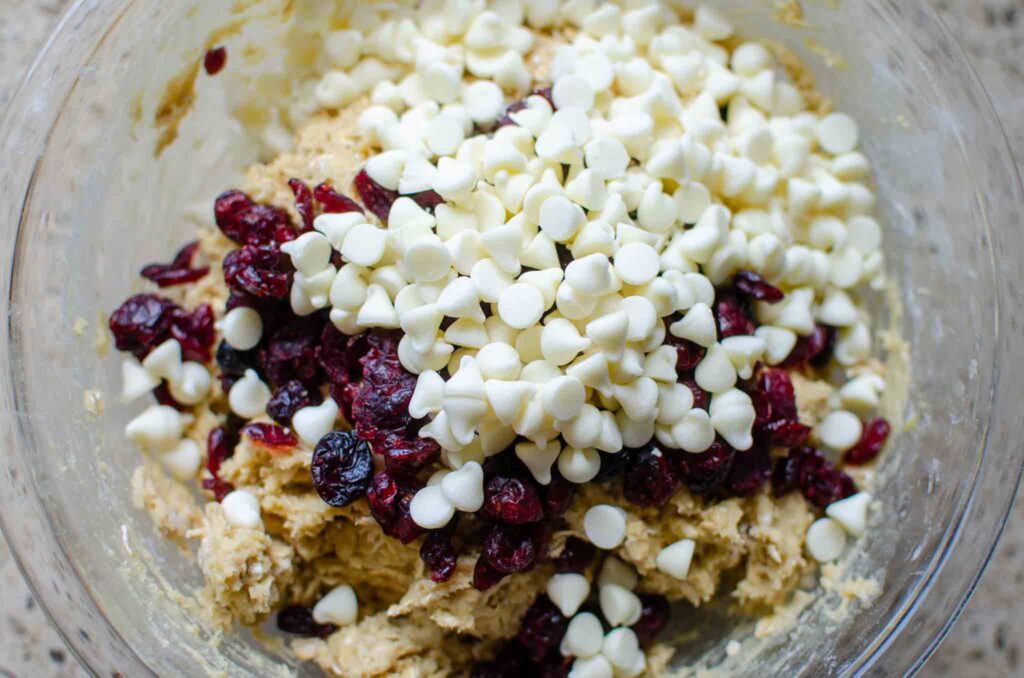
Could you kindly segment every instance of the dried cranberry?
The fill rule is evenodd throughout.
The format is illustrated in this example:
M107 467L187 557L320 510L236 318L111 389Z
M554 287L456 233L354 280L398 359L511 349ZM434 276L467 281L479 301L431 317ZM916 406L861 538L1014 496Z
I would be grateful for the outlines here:
M482 547L482 555L495 570L507 574L523 572L532 568L536 561L537 554L532 531L527 527L516 525L495 524L485 538Z
M710 402L710 394L699 387L692 378L683 378L678 381L689 388L693 394L694 400L693 407L707 410Z
M651 642L665 627L670 619L671 609L669 602L665 597L657 594L639 594L642 607L640 619L631 627L637 635L642 646Z
M204 69L208 75L215 76L225 67L227 60L227 49L223 46L218 46L207 51L204 56L203 63Z
M325 638L333 633L337 627L332 624L318 624L313 618L311 609L300 605L292 605L282 609L278 612L276 620L277 628L284 632L301 636Z
M750 449L736 454L725 482L725 487L731 494L739 496L750 496L756 493L765 482L770 478L772 471L771 457L766 447L756 445Z
M773 419L771 405L767 396L761 388L749 382L741 383L738 387L744 391L750 398L755 412L755 417L754 426L756 427L765 424Z
M219 469L222 463L233 456L235 447L238 442L238 436L224 426L220 426L211 430L207 439L207 448L208 452L207 469L215 476L219 473Z
M255 204L250 197L241 191L233 189L225 192L218 196L214 204L214 211L215 221L218 226L227 237L237 243L243 243L245 239L244 234L234 230L238 225L238 220L241 214Z
M321 204L323 213L330 213L363 212L362 207L352 199L338 192L329 184L329 183L325 182L320 184L313 189L314 197L317 202Z
M537 678L567 678L575 661L575 657L563 656L560 652L552 651L538 664L539 673Z
M837 332L836 328L831 326L823 326L825 330L825 338L823 348L809 360L809 364L813 367L820 369L826 367L832 359Z
M746 270L740 270L736 272L733 282L736 289L740 292L756 300L773 304L781 301L784 297L783 292L767 282L758 274L752 271Z
M327 504L337 507L347 506L365 494L369 486L373 467L372 455L367 444L352 433L333 431L324 436L317 444L312 457L311 468L313 482L318 494Z
M399 196L397 192L386 189L371 178L364 168L355 176L354 185L363 203L370 212L377 216L382 223L386 224L392 204Z
M477 559L474 569L473 578L473 585L475 589L482 591L486 591L495 585L507 575L501 572L491 566L485 557L482 556Z
M576 485L566 480L557 472L553 472L551 482L543 488L544 513L547 518L555 518L563 516L569 509L575 496L576 490Z
M602 483L610 481L622 475L637 451L636 449L625 448L617 453L600 453L601 466L597 474L593 480L596 483Z
M172 313L172 320L169 330L170 337L176 339L181 346L183 360L205 363L209 360L212 347L216 337L215 323L213 309L209 304L202 304L191 312L176 308Z
M355 428L362 438L373 441L380 431L392 431L406 428L411 423L412 419L408 411L408 406L415 388L416 379L409 374L409 378L400 378L382 383L364 379L363 385L357 394L352 405L352 412ZM376 449L380 453L385 453L386 449Z
M470 678L520 678L531 675L535 670L535 666L530 660L526 651L521 647L517 641L513 640L504 645L494 660L475 664L471 671Z
M666 338L670 344L675 348L677 354L676 365L677 376L681 379L687 378L691 375L691 371L700 363L706 353L706 349L691 341L668 334Z
M247 369L254 369L257 364L255 351L240 351L230 346L227 342L222 340L217 349L216 354L216 362L221 372L225 375L233 377L241 377Z
M861 439L855 447L846 452L843 458L844 463L855 466L864 465L875 459L882 449L891 431L891 426L885 418L876 418L865 425Z
M722 484L730 471L736 451L729 445L721 439L716 439L708 450L700 454L682 453L676 453L675 458L677 469L683 480L691 492L698 495L707 495Z
M224 259L223 266L225 281L228 287L235 291L242 291L261 298L282 299L289 295L292 279L292 267L288 257L276 249L247 245L242 248L229 252Z
M623 486L623 495L627 501L639 506L652 507L664 505L680 487L680 481L671 468L666 454L651 445L650 447L638 450L625 470Z
M295 379L307 384L318 383L322 377L317 358L318 342L322 334L324 320L321 315L315 314L295 321L273 332L258 351L259 373L275 388Z
M328 379L331 384L343 387L353 382L362 381L362 367L360 360L370 348L366 334L349 337L343 334L331 323L326 323L322 332L317 350L317 358Z
M399 435L389 432L376 435L372 442L375 450L382 451L386 469L391 473L397 475L413 475L435 461L440 457L440 446L433 439L407 435Z
M827 351L829 344L829 329L822 325L816 325L811 334L806 336L800 336L790 353L778 367L790 368L799 367L813 361L823 355L831 355Z
M432 189L418 193L412 194L408 196L422 208L432 214L438 205L444 204L444 199Z
M140 294L131 297L121 304L110 316L109 327L115 339L115 345L118 350L129 352L141 359L160 343L167 338L173 318L172 313L177 307L171 302L152 294Z
M855 485L849 476L837 468L818 450L804 447L791 450L787 457L778 461L772 477L774 494L778 497L794 488L798 488L809 502L818 507L823 509L832 503L856 493Z
M786 370L775 368L765 368L759 374L759 386L766 396L771 407L772 418L776 420L795 420L797 416L797 409L793 384Z
M764 425L756 429L757 438L769 446L793 448L801 446L805 444L811 432L811 428L795 420L779 419Z
M298 445L298 441L292 433L286 429L276 425L261 422L245 425L241 431L257 444L264 447L273 449L292 448Z
M193 282L202 278L209 272L209 267L192 268L192 261L199 247L199 242L195 241L186 245L178 252L169 264L150 264L142 269L141 276L150 280L160 287L166 287Z
M745 335L754 335L755 326L748 310L742 300L734 294L723 292L718 292L714 305L714 314L717 324L719 340L732 336Z
M449 580L455 572L457 565L457 555L452 542L452 536L457 525L457 516L444 528L429 532L422 543L420 550L420 556L430 569L431 573L431 578L434 582L441 583Z
M568 621L546 595L540 595L526 611L521 621L517 638L520 644L534 661L540 661L550 652L558 648L565 634Z
M539 521L543 516L542 502L538 491L530 481L522 478L498 476L490 479L485 486L485 500L483 508L487 514L500 521L512 524L518 524Z
M304 231L312 230L314 218L313 192L306 183L296 178L292 178L287 182L295 198L295 206L301 217L303 222Z
M373 476L366 494L371 513L381 527L384 533L399 540L404 544L408 544L422 534L423 530L413 521L409 512L409 505L416 491L415 487L399 482L387 473L383 472Z
M201 487L205 490L212 492L217 503L221 502L228 494L234 490L234 486L218 478L204 478L201 483Z
M265 408L267 413L275 422L288 427L295 412L303 408L320 404L319 393L315 391L311 393L300 380L290 380L276 390Z
M576 537L571 536L566 539L563 550L554 561L555 570L559 573L582 573L592 562L596 554L596 547L592 544Z
M264 246L275 246L294 239L296 235L286 212L273 206L257 204L241 191L233 190L222 194L216 200L214 209L217 225L228 238L241 245Z

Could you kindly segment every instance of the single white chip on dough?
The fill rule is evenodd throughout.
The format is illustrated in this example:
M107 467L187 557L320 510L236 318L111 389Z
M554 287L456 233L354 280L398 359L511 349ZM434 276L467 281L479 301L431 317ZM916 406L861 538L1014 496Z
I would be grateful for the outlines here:
M315 604L312 611L313 620L319 624L333 624L339 626L348 626L356 623L359 609L358 600L352 587L348 585L339 585L333 589Z
M236 527L251 529L260 528L262 524L259 501L256 496L245 490L235 490L225 495L220 504L226 519L230 524Z
M867 518L867 511L872 498L871 494L864 492L859 492L851 496L833 503L826 508L826 515L840 524L851 536L858 537L865 533Z
M663 548L656 557L656 565L659 570L677 579L685 579L689 571L695 548L695 542L690 539L683 539Z
M617 548L625 538L626 526L626 513L621 508L605 504L592 506L585 514L583 524L585 534L592 543L599 548L609 550Z
M549 580L546 589L549 598L559 609L564 617L572 618L589 595L590 591L590 583L583 575L575 573L561 573L553 575Z
M839 558L845 549L847 540L846 533L840 523L827 517L815 521L808 529L806 535L806 547L809 554L820 563L825 563L833 561Z

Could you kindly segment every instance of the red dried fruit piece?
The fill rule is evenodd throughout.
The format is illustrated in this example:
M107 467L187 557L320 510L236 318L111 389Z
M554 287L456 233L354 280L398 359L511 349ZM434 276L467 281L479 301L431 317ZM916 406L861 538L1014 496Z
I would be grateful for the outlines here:
M238 442L238 435L227 427L221 426L211 430L207 440L208 457L206 467L212 477L203 479L201 484L203 488L214 493L216 502L222 501L224 497L234 489L232 485L219 479L219 470L223 462L233 456L235 447Z
M318 624L313 618L311 609L300 605L291 605L281 609L277 614L276 623L278 629L287 633L308 637L326 638L338 628L332 624Z
M209 304L202 304L190 313L177 307L172 313L172 321L169 330L170 337L176 339L181 346L183 360L204 363L209 361L212 347L216 337L215 323L213 309Z
M230 346L227 342L222 340L216 351L216 363L223 376L240 378L247 369L255 369L257 364L255 351L240 351Z
M288 296L291 286L293 269L288 257L276 249L247 245L242 248L230 252L224 257L223 266L225 282L231 290L245 292L260 298L282 299Z
M221 502L228 494L234 490L234 486L217 478L204 478L201 483L201 487L205 490L212 492L217 503Z
M338 192L328 183L326 182L320 184L313 189L314 198L322 207L322 213L329 213L364 212L363 208L353 200L343 194Z
M601 466L598 473L592 481L596 483L603 483L614 479L622 475L632 458L639 450L639 448L634 449L630 448L625 448L617 453L600 453Z
M747 270L738 270L734 276L733 285L738 291L754 299L772 304L779 302L784 298L783 292L774 286L768 283L757 273Z
M203 63L204 69L208 75L215 76L225 67L227 60L227 49L222 46L218 46L207 51L204 56Z
M332 323L325 323L317 350L317 358L331 385L342 388L354 382L362 381L362 365L360 361L370 347L367 333L351 337L344 335Z
M473 578L473 585L475 589L482 591L486 591L495 585L506 576L504 573L500 572L490 565L486 558L482 556L477 559L474 569Z
M745 392L751 399L755 412L755 417L754 426L756 427L767 423L773 419L773 415L770 401L767 396L761 388L749 382L740 384L739 388Z
M378 217L381 222L386 225L390 210L393 203L400 196L397 192L386 189L371 178L363 168L356 176L354 180L354 185L363 203L370 212Z
M257 444L268 449L272 452L276 452L286 449L294 448L298 445L298 441L292 433L286 429L276 425L262 422L248 424L241 429L241 433L245 434Z
M319 392L315 390L311 392L300 380L290 380L276 390L265 408L267 413L274 421L284 426L290 425L291 419L299 409L320 404L321 400Z
M521 646L534 661L540 661L553 650L558 649L566 631L568 621L546 595L540 595L526 611L521 621L517 638Z
M794 489L799 489L809 502L822 509L834 502L852 495L856 493L856 487L852 479L845 473L837 468L819 451L812 448L805 447L792 449L788 456L777 461L772 476L773 491L776 496L781 496Z
M167 338L173 318L173 311L179 307L169 301L152 294L140 294L131 297L124 302L111 314L108 324L115 340L115 345L118 350L131 353L140 359L144 358L149 352Z
M710 402L710 394L699 387L693 379L688 377L679 379L679 383L683 384L689 388L693 394L694 400L693 407L707 410Z
M770 477L772 472L771 458L767 448L756 445L747 451L737 452L725 481L725 487L728 492L737 496L750 496L756 493Z
M440 446L433 439L421 438L414 434L398 435L389 432L377 436L373 442L374 449L383 451L385 467L390 473L397 475L413 475L434 462L440 457ZM388 443L381 443L386 439Z
M638 450L626 468L623 483L623 495L627 501L639 506L652 507L664 505L679 488L682 483L671 468L667 454L652 446Z
M444 199L437 193L432 190L429 190L418 193L407 195L423 209L432 214L437 206L445 203Z
M576 485L566 480L556 471L552 473L552 480L543 490L544 513L547 518L555 518L563 516L569 509L575 496L576 490Z
M826 353L829 345L829 329L822 325L816 325L814 329L810 335L798 337L797 341L790 353L778 367L789 368L799 367L815 360L824 353L830 356L830 352Z
M442 529L429 532L421 545L420 552L420 557L430 569L432 581L439 583L447 581L451 578L457 568L457 555L452 542L452 537L458 523L458 514Z
M533 567L537 559L537 553L533 533L529 528L517 525L495 524L484 539L482 546L482 555L495 570L502 573L509 574L527 571Z
M409 510L409 505L416 491L415 487L400 483L386 472L382 472L373 476L366 494L371 513L386 535L396 538L403 544L409 544L424 532L412 519Z
M786 370L775 368L764 368L759 374L759 385L767 398L771 407L772 418L778 420L795 420L797 416L797 409L793 384Z
M820 369L826 367L833 357L837 331L835 327L829 326L818 326L824 327L826 336L825 335L824 347L815 355L809 360L809 364L813 367Z
M373 471L372 455L367 444L351 432L332 431L324 436L316 445L311 461L311 473L314 486L318 494L325 503L335 507L347 506L367 493Z
M141 270L141 276L150 280L161 287L166 287L193 282L202 278L209 272L209 267L203 267L195 269L191 268L192 261L199 247L199 242L195 241L186 245L178 252L169 264L149 264Z
M858 466L866 464L876 458L884 446L892 428L885 418L876 418L867 423L864 427L861 438L855 447L846 452L843 458L843 462L849 465Z
M274 331L264 342L257 354L260 375L275 388L295 379L307 384L316 384L322 381L322 375L317 358L317 345L323 331L324 319L321 315L317 314L298 319L294 319L292 323Z
M559 573L583 573L592 562L597 552L596 547L592 544L576 537L571 536L566 539L563 550L554 560L555 571Z
M498 476L490 479L485 486L485 498L483 509L490 516L500 521L511 524L519 524L540 521L543 516L542 502L538 491L530 481L522 478Z
M676 367L677 376L680 380L685 379L692 375L692 371L700 362L706 353L706 349L691 341L677 337L669 333L666 337L667 342L675 348L677 354Z
M716 439L708 450L702 453L696 454L681 452L675 454L674 459L677 471L691 492L698 495L705 495L710 493L721 485L730 471L736 451L722 439Z
M248 195L236 189L232 189L223 193L216 198L214 205L215 222L228 238L241 244L244 240L244 234L232 230L237 226L240 215L255 204Z
M257 204L241 191L231 190L220 195L215 202L214 211L217 225L227 237L238 244L265 247L279 245L295 238L296 234L286 212L273 206Z
M287 182L295 198L295 206L303 221L304 231L312 230L314 218L315 218L313 200L314 200L313 192L306 183L296 178L292 178Z
M732 336L747 335L753 335L756 328L748 309L740 298L733 294L725 292L718 292L713 308L717 326L719 340Z
M779 419L757 428L755 432L756 437L768 446L794 448L805 444L811 432L811 428L795 420Z
M216 477L223 462L233 456L235 447L238 442L238 436L227 428L222 425L211 430L207 439L207 448L208 452L207 469Z
M642 607L640 619L631 627L637 635L641 645L645 645L651 642L666 626L671 616L671 608L667 599L663 596L656 594L639 594Z

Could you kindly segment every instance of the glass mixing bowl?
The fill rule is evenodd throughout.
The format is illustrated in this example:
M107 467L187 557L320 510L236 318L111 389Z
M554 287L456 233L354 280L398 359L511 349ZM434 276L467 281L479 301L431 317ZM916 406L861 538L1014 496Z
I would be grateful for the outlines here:
M295 666L242 631L208 644L215 634L176 592L199 584L195 564L153 530L147 516L132 508L128 480L139 454L121 438L129 408L117 406L119 361L98 357L94 339L105 326L102 316L139 286L136 271L190 238L193 226L184 214L235 182L239 170L256 157L243 128L224 115L227 101L214 78L201 79L173 144L160 154L154 152L159 132L151 123L167 83L198 60L214 38L232 46L251 39L267 47L278 2L205 3L152 0L80 0L65 17L14 101L0 136L0 218L6 243L0 276L6 328L0 335L0 390L5 451L0 457L3 529L38 598L79 658L96 676L199 675L207 669L233 675L294 675ZM877 495L885 506L851 564L851 571L878 579L882 594L844 619L834 622L820 605L806 609L792 632L772 639L739 673L901 675L920 666L948 630L978 580L1007 515L1022 468L1024 369L1021 325L1024 204L1018 174L992 107L964 58L924 0L804 1L805 27L776 21L776 2L719 2L745 36L782 41L806 59L822 91L861 122L863 150L874 162L889 274L899 287L888 308L904 308L893 329L911 345L906 429L886 454ZM681 647L681 661L719 658L727 639L750 629L740 620L702 618L700 639ZM228 73L258 68L258 52L230 49ZM107 410L99 417L82 407L85 389L107 394ZM294 11L317 11L320 2L296 2ZM262 17L246 23L234 11Z

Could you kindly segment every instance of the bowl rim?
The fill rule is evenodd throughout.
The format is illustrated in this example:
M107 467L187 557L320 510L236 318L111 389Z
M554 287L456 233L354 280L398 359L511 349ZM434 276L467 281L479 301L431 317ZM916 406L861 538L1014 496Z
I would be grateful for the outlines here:
M850 664L851 673L861 676L886 658L887 651L915 625L927 625L926 633L915 636L917 655L905 666L886 667L910 676L920 670L958 620L986 570L1009 517L1024 469L1024 456L1013 474L1002 473L1004 488L1011 488L1002 498L999 516L987 545L973 563L961 592L940 622L920 619L930 592L941 585L946 568L980 498L977 493L983 473L994 466L988 431L996 422L1004 390L1014 383L1012 373L1024 374L1024 369L995 365L991 393L992 408L981 443L982 459L962 495L957 523L948 527L940 548L932 556L928 571L885 629ZM18 149L41 158L50 130L37 126L31 130L25 121L31 116L43 116L52 127L70 90L54 93L40 87L60 69L69 67L53 56L68 56L69 44L87 23L102 42L117 20L103 11L116 2L126 12L132 0L75 0L55 27L16 90L0 128L0 150ZM902 7L913 4L913 10L936 29L950 60L961 70L972 97L979 99L985 121L1004 141L992 163L1006 174L1017 212L1024 215L1024 188L1003 125L981 80L971 62L934 8L925 0L901 3ZM98 676L95 648L72 631L72 626L53 611L58 593L43 585L42 571L31 569L23 554L23 544L7 521L6 511L0 511L0 530L9 545L15 563L51 625L84 668ZM9 256L0 261L0 289L5 311L9 311L16 270L13 261L34 186L34 169L12 177L22 201L0 208L1 227L14 245ZM70 570L82 592L123 652L123 657L152 676L152 671L101 612L103 608L58 539L60 564ZM1 416L5 440L24 441L16 395L2 393L6 405L14 405ZM7 331L0 334L0 376L6 385L16 381L8 352L15 325L14 318L7 312ZM996 320L1022 309L1019 301L997 295ZM44 507L41 515L46 522L39 526L54 535L53 517ZM11 486L0 480L0 493L7 499L12 498ZM1012 340L1004 329L997 349ZM996 259L1007 260L1006 251L993 253L993 269ZM91 51L77 50L76 56L88 60ZM893 5L897 0L882 0ZM1005 480L1013 480L1012 489Z

